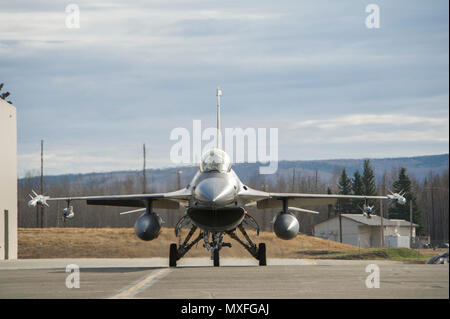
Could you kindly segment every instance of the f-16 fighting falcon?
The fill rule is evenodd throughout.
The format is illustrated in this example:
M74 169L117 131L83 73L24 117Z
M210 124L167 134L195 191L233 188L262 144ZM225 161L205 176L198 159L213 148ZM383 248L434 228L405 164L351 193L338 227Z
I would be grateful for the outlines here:
M324 205L331 205L351 199L360 199L365 201L364 210L365 215L369 218L373 208L367 205L368 199L386 199L403 204L407 203L402 194L395 193L385 196L369 196L293 193L274 193L256 190L249 187L242 183L232 168L230 157L220 148L220 139L217 137L217 147L206 152L202 157L199 169L189 184L184 188L176 191L164 193L53 198L35 193L30 196L29 206L43 205L48 206L48 201L67 201L67 207L63 211L63 217L67 219L74 217L73 209L70 205L71 201L80 200L85 200L88 205L100 205L134 207L138 209L125 212L121 214L144 212L136 221L134 227L136 235L141 239L147 241L156 239L160 235L162 220L155 210L162 209L177 209L181 206L185 208L185 213L175 226L175 235L180 238L180 244L171 243L169 253L169 267L176 267L178 261L197 243L203 239L204 246L211 254L214 266L219 266L219 252L224 247L232 246L222 240L226 234L243 246L252 256L258 260L260 266L266 265L266 248L264 242L257 245L252 241L246 230L247 225L256 228L258 236L259 228L254 218L247 213L246 208L251 206L261 209L281 209L273 222L273 230L278 238L288 240L296 237L299 231L299 222L292 212L297 211L307 213L319 213L315 211L304 209L305 206ZM220 136L220 97L223 93L218 88L217 93L217 136ZM180 231L183 226L191 229L183 241ZM198 235L194 235L198 229Z

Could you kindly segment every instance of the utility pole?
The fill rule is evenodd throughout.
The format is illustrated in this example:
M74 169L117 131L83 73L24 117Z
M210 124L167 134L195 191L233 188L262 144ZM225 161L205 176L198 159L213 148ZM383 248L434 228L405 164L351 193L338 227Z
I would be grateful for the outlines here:
M430 234L431 234L430 213L427 206L426 215L427 234L428 244L431 244L431 238ZM428 188L424 188L427 189L427 195L426 199L428 203Z
M314 237L314 222L315 216L312 215L314 214L309 214L308 219L310 223L312 230L312 234ZM318 169L316 169L315 172L315 193L318 193Z
M413 213L412 215L413 211L412 208L413 202L414 201L410 200L410 248L412 247L413 239Z
M449 191L448 187L437 187L433 186L433 178L431 178L431 186L424 189L430 190L431 196L431 221L428 213L427 216L427 229L428 233L429 243L431 243L433 247L440 241L445 239L446 229L449 225L445 223L445 220L440 221L439 214L437 219L436 216L435 211L434 194L435 196L434 190ZM442 229L438 229L438 225L442 225Z
M181 188L181 176L182 172L181 170L177 170L176 172L177 176L177 190L180 190ZM174 213L170 215L170 227L174 227L176 222L175 217L175 211ZM177 210L176 214L178 217L178 213L179 213Z
M296 172L294 167L293 172L292 187L292 192L295 192L295 174Z
M432 182L432 187L430 188L431 192L431 201L432 215L431 228L430 226L431 234L431 242L433 246L434 247L436 240L435 215L434 200L433 181L432 179L431 184Z
M381 247L385 248L384 247L384 231L383 208L383 204L381 198L380 200L380 215L381 231Z
M342 230L342 223L341 208L341 204L339 200L338 200L337 204L338 203L339 219L339 226L340 232L339 230L340 236L340 243L344 242L343 241Z
M40 186L40 194L42 194L42 196L44 192L43 179L43 140L41 140L41 167ZM40 224L40 228L43 228L44 226L44 209L43 205L40 205L40 213L41 217Z
M385 242L384 233L384 225L383 202L380 198L379 202L380 212L380 218L381 236L381 247L384 247L384 240ZM379 194L381 195L385 194L385 176L383 176L383 183L379 188Z
M267 212L265 208L263 209L262 224L262 230L264 231L266 230L267 218ZM265 193L266 189L266 185L264 182L261 186L261 188Z
M329 218L330 220L331 214L332 205L328 205L327 217L327 221ZM327 191L327 193L330 194L332 193L330 188L328 186Z
M145 194L147 192L146 187L147 183L146 178L146 151L145 142L143 145L143 193Z
M315 191L317 194L318 190L318 171L316 168L315 173Z
M183 171L179 170L177 172L177 185L179 191L181 188L181 176L182 172Z

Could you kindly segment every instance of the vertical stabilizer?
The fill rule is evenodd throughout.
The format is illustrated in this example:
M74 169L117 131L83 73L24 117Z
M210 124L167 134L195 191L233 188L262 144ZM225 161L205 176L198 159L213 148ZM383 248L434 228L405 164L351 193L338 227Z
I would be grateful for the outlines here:
M220 149L221 149L221 140L222 140L220 124L220 97L222 96L222 92L220 88L217 88L217 94L216 92L217 98L217 148Z

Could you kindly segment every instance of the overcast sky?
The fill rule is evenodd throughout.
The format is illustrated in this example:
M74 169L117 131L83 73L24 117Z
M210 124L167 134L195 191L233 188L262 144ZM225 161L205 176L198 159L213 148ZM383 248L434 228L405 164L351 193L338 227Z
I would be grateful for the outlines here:
M447 153L449 149L449 34L448 1L210 1L72 1L80 7L80 29L66 28L66 7L71 1L35 1L2 2L0 14L0 82L4 82L18 113L19 177L27 171L39 169L40 140L45 139L45 174L141 169L142 143L147 143L149 168L173 166L168 155L174 142L169 139L171 130L177 127L192 129L192 119L202 120L204 127L215 126L216 87L222 87L222 127L279 128L279 159L299 160L345 158L410 156ZM367 29L365 6L374 2L380 6L380 29Z

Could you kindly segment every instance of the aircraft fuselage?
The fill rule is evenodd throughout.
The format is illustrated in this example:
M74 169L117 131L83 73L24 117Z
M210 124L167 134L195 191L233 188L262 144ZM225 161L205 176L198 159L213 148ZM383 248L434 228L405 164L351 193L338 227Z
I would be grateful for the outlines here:
M243 186L243 185L232 169L228 172L198 172L188 186L192 193L192 198L190 201L187 213L195 225L204 230L209 231L221 232L231 230L235 228L243 221L246 212L237 195Z

